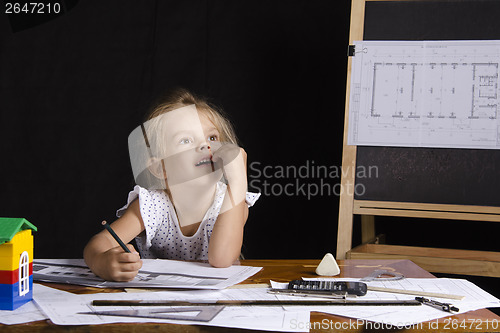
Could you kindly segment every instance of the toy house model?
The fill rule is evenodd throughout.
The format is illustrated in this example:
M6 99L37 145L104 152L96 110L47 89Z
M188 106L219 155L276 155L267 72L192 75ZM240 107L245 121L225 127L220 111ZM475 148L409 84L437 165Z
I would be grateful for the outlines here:
M33 241L32 230L37 231L36 227L25 219L21 218L0 218L0 310L13 310L32 300L32 282Z

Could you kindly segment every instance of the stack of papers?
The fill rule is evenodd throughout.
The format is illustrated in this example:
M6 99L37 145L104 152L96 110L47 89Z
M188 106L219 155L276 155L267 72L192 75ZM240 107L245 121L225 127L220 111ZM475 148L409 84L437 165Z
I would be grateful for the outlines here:
M353 325L379 324L388 326L373 326L376 328L394 326L401 327L427 323L453 314L426 305L414 306L369 306L365 305L291 306L225 306L208 322L183 319L165 319L96 315L95 312L119 310L134 310L159 307L129 306L92 306L93 300L119 300L213 302L220 300L250 301L255 300L298 300L297 296L291 296L268 293L269 289L264 287L244 288L244 285L225 288L236 281L241 281L256 273L260 268L235 266L224 269L216 269L199 263L162 260L153 260L144 264L142 275L134 282L143 287L149 287L147 279L152 279L153 287L178 285L189 286L188 290L160 290L137 293L102 293L78 295L36 284L34 286L34 302L29 303L14 311L0 311L0 323L11 324L47 319L58 325L87 325L132 322L149 322L215 326L274 331L306 332L315 327L310 321L310 311L327 313L347 317ZM370 286L415 291L422 291L465 296L462 300L432 298L444 303L451 303L460 309L459 313L490 307L500 307L500 300L468 281L463 279L431 278L419 279L408 278L394 281L376 281L366 282ZM37 272L45 271L45 280L50 273L55 276L64 275L76 278L75 270L84 274L85 267L81 267L78 262L63 260L51 261L38 259L34 265L42 265ZM359 300L405 300L414 299L415 295L370 291ZM94 277L92 282L86 285L109 287ZM154 271L164 271L159 279L154 276ZM337 281L358 281L355 279L326 279ZM58 269L48 264L59 264ZM185 313L186 318L193 314ZM58 282L66 280L59 278Z

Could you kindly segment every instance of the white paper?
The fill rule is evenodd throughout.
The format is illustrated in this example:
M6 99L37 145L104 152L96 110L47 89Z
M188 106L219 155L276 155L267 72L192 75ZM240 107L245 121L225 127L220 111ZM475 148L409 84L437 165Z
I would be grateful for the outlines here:
M44 315L46 314L38 308L32 300L16 309L11 311L7 310L0 310L0 324L11 325L18 324L36 321L48 319L48 316Z
M33 277L35 281L65 283L104 288L136 287L149 288L179 288L202 289L222 289L240 282L250 277L262 269L261 267L242 266L236 265L225 268L214 268L207 263L157 259L143 259L143 265L135 279L129 282L116 282L106 281L93 274L82 259L35 259L33 263Z
M34 284L34 298L37 304L54 323L60 325L86 325L125 322L155 322L185 324L194 324L264 330L304 332L311 328L310 311L321 312L353 318L351 323L358 327L372 323L385 325L402 326L416 325L452 315L452 314L426 305L416 306L334 306L255 306L225 307L210 323L201 322L102 316L79 314L79 312L134 309L145 307L113 307L101 306L95 307L90 304L94 300L177 300L187 301L246 300L280 300L297 299L296 296L269 294L267 288L251 288L211 290L167 291L132 293L105 293L77 295L36 284ZM451 303L460 309L459 313L490 307L500 307L500 300L465 279L435 279L431 278L421 279L408 278L395 281L374 281L366 283L370 286L416 291L420 290L432 292L466 296L462 301L439 298L431 298L444 303ZM367 295L362 297L363 300L405 300L414 299L415 295L368 291ZM344 281L357 281L360 279L321 279L308 279L309 280Z
M235 300L276 299L274 295L267 294L267 288L254 288L228 289L220 291L208 290L173 291L162 291L143 293L104 293L77 295L54 289L41 285L35 284L34 297L36 302L50 318L53 323L59 325L89 325L125 322L150 322L215 326L274 331L301 332L307 331L304 327L309 321L310 316L308 310L304 311L286 310L282 307L264 307L260 306L226 307L213 319L209 322L203 322L157 319L102 316L83 314L79 312L137 309L146 307L102 306L95 307L90 304L94 300L178 300L186 301Z
M355 49L352 63L349 110L348 144L353 145L428 147L500 149L500 86L499 81L500 41L354 41Z
M491 307L500 307L500 300L468 281L461 279L437 278L406 278L401 280L385 281L374 281L366 282L368 286L407 290L412 291L422 291L465 296L461 301L443 298L426 297L444 303L450 303L459 308L459 314L474 310ZM318 307L317 311L354 318L358 320L372 321L386 325L403 326L415 325L423 322L445 317L455 314L425 305L419 306L342 306ZM410 295L382 292L368 291L362 300L413 300L417 295ZM312 278L303 280L330 281L359 281L359 279Z

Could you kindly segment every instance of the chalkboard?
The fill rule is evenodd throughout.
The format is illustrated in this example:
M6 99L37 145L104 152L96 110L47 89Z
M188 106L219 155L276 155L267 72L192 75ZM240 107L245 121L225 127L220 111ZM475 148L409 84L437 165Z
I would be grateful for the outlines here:
M357 150L356 165L363 168L375 167L377 172L357 178L356 183L361 190L355 192L355 200L367 200L490 206L500 207L500 150L486 150L464 149L375 147L359 146ZM455 40L500 39L500 1L428 1L408 2L378 1L365 3L364 40Z

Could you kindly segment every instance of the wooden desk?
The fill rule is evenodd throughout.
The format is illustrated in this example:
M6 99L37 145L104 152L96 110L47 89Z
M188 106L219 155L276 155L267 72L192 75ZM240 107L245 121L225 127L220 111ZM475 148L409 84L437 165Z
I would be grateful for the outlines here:
M184 333L199 332L256 332L252 330L243 330L217 327L148 323L71 326L55 326L48 320L24 324L7 326L0 325L0 332L73 332L77 333L82 332L110 333L135 332L145 333L152 332L180 332ZM395 329L381 330L387 332L500 332L500 317L486 309L484 309L448 317L417 325L412 328L400 330ZM314 271L320 260L244 260L240 264L251 266L260 266L264 269L247 280L242 284L263 283L268 283L270 279L283 282L304 277L317 277ZM408 260L343 260L337 261L341 269L340 277L365 277L375 269L385 269L403 274L407 277L420 278L430 278L434 276ZM311 323L296 323L304 325L311 325L311 332L368 332L381 331L375 322L373 325L358 322L354 319L314 312L311 315ZM78 286L47 284L45 285L77 293L92 293L104 290ZM112 289L106 289L107 292L116 292L122 290Z

